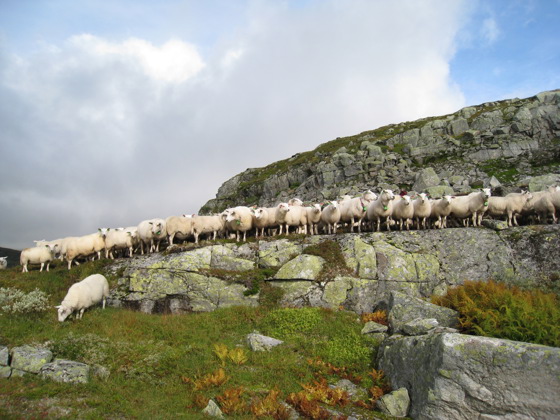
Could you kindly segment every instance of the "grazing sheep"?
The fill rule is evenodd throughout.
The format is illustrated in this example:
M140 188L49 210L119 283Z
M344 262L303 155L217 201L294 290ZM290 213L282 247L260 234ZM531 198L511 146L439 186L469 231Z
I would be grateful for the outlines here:
M251 210L249 207L241 206L237 206L239 207L232 208L229 213L226 217L226 224L229 231L234 231L236 234L236 239L239 243L241 238L241 233L243 233L243 241L246 241L246 237L247 231L251 230L253 226L253 215Z
M65 297L60 305L55 307L58 311L58 320L62 322L75 311L77 311L76 319L81 319L85 310L86 309L102 301L103 309L105 309L106 299L109 295L109 286L106 278L100 274L93 274L78 282L73 284L69 289Z
M432 206L432 202L428 197L426 193L421 193L413 200L414 214L414 218L416 221L418 231L422 225L423 230L427 228L427 221L431 215Z
M223 213L219 215L203 216L194 216L192 219L192 231L195 239L195 243L198 243L200 234L212 234L215 241L218 233L225 231L225 225L227 213L223 211Z
M146 220L139 223L137 229L140 246L141 254L144 255L144 244L146 247L146 253L157 252L159 251L159 243L167 236L165 220L158 218L154 219Z
M321 220L326 226L328 230L328 234L336 234L337 226L340 221L341 217L339 206L337 201L331 201L322 211L321 216Z
M414 216L414 206L409 195L404 195L404 196L396 198L394 204L393 203L392 219L399 222L399 228L402 232L403 228L403 222L406 226L406 229L409 230L412 219Z
M54 255L58 246L54 245L46 244L46 245L23 249L20 255L20 263L22 266L22 273L28 272L28 264L41 264L40 271L41 273L46 263L46 270L48 273L50 262L54 259Z
M321 219L321 213L322 213L320 204L315 204L310 207L305 207L306 215L307 226L309 230L307 231L311 235L318 234L318 224Z
M507 220L508 226L518 226L517 215L521 213L527 201L532 198L532 193L525 191L518 193L512 193L508 194L504 197L489 197L488 202L488 209L487 211L490 216L495 217L503 216L507 215Z
M182 239L186 239L192 235L192 229L193 219L192 217L178 216L170 216L165 220L166 230L168 238L168 242L170 246L173 245L174 238Z
M75 237L65 238L64 243L65 250L64 254L68 264L68 269L71 269L72 261L79 265L77 258L86 258L92 255L95 259L95 255L97 255L99 260L101 256L101 251L105 249L105 237L108 230L107 228L98 229L98 232L92 234L79 237Z
M108 230L105 239L105 258L109 258L114 259L113 251L122 250L129 249L129 256L132 257L135 243L136 243L137 233L136 228L130 229L118 228L120 229L116 229Z
M454 199L455 198L449 195L444 195L441 199L437 199L431 202L431 218L436 218L435 227L438 228L447 228L447 218L451 212L451 204Z
M339 204L342 222L350 222L350 230L353 234L354 225L358 225L358 232L361 232L361 227L363 219L367 216L367 209L372 201L376 200L377 195L369 190L362 194L362 196L354 198L346 198L342 201Z
M471 193L465 196L458 196L451 202L451 215L459 219L463 219L463 223L468 226L468 218L472 217L473 226L479 226L483 215L487 209L489 204L488 200L491 195L491 192L489 188L484 188L480 191Z
M367 216L368 220L372 221L377 221L377 231L379 231L381 227L381 219L384 218L388 229L390 232L390 221L392 213L393 207L393 203L395 196L391 189L383 189L377 199L371 202L367 210Z
M7 257L0 257L0 270L6 269L7 267L7 258L9 257L5 256Z

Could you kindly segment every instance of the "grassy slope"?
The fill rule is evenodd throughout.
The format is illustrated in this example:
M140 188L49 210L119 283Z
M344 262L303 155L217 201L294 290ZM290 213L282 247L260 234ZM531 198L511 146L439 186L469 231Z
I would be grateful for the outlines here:
M206 313L178 315L148 315L123 309L95 308L86 312L82 320L58 323L55 310L33 315L7 315L0 310L0 344L12 347L25 344L48 342L56 357L104 365L112 371L107 381L95 378L87 385L58 384L33 377L0 379L0 418L75 418L79 414L81 418L203 418L194 402L197 393L206 398L215 398L227 389L242 386L245 390L244 399L248 402L257 397L264 397L269 390L279 389L282 398L301 390L301 384L312 382L319 369L306 361L319 357L323 360L350 367L352 372L365 378L361 386L368 388L372 385L366 374L372 370L371 362L376 346L360 335L361 324L354 313L309 308L295 314L289 310L237 307ZM36 269L24 275L17 267L0 273L0 287L16 287L27 292L37 288L47 292L52 305L59 304L70 284L94 272L103 272L104 261L80 265L69 273L60 262L48 273L39 273ZM222 364L213 351L214 344L222 343L233 349L237 346L245 347L245 336L255 330L285 339L286 343L268 353L253 353L247 350L248 362L242 365L226 362L225 370L230 379L221 386L195 391L193 381L220 368ZM247 414L237 414L228 418L253 418ZM330 382L340 379L326 374ZM108 276L113 287L117 280ZM295 332L290 329L296 324Z

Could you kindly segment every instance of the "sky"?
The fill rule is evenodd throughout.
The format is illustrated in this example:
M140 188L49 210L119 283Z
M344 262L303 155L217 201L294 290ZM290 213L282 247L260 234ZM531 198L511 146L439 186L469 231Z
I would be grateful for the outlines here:
M248 168L259 167L317 147L320 143L390 124L454 112L465 106L514 97L523 98L560 87L560 0L161 0L0 0L0 247L20 249L35 245L32 241L90 234L102 227L131 227L146 219L196 212L207 200L214 198L221 183Z

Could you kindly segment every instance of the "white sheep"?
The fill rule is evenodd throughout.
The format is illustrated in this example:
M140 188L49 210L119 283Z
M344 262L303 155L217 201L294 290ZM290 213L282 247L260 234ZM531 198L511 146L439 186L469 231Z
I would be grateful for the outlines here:
M339 206L337 201L331 201L322 211L321 216L321 220L326 226L328 230L328 234L334 233L335 235L337 228L339 221L340 223L341 215Z
M372 201L368 207L367 212L367 216L368 220L372 221L377 221L377 231L379 231L381 227L381 219L384 218L388 229L390 232L390 224L393 207L393 202L395 198L394 193L389 189L383 189L379 195L376 200Z
M507 216L507 222L510 227L514 225L518 226L517 215L521 213L527 201L532 198L532 193L525 191L518 193L512 193L508 194L504 197L497 197L493 196L488 198L488 208L487 213L493 217Z
M458 196L451 202L451 215L459 219L462 219L464 224L468 225L468 218L472 218L472 222L475 227L480 225L483 216L488 207L488 200L491 195L491 192L489 188L484 188L480 191L471 193L465 196Z
M7 256L3 257L0 257L0 270L2 270L7 268Z
M86 309L102 301L103 310L105 309L106 299L109 295L109 286L106 278L100 274L93 274L78 282L73 284L69 289L65 297L60 305L55 307L58 311L58 320L62 322L75 311L77 311L76 319L81 319L85 310Z
M414 212L414 218L417 223L417 229L421 228L426 229L427 225L427 221L431 215L432 201L428 197L426 193L421 193L413 200Z
M363 219L367 216L367 209L371 203L377 198L376 194L369 190L368 190L359 197L353 198L346 198L350 196L343 196L346 197L339 204L342 222L350 223L350 231L354 233L354 226L358 225L358 232L361 232L361 227Z
M399 223L399 229L402 231L404 223L406 225L406 229L409 230L412 220L414 216L414 206L409 195L405 195L403 196L396 197L393 205L393 209L392 213L391 218Z
M259 239L259 236L265 237L264 230L269 227L269 213L267 209L262 207L259 207L253 211L254 216L253 219L253 224L255 228L255 237Z
M107 228L101 228L95 233L79 237L75 237L65 238L64 242L65 252L65 257L68 263L68 269L71 269L72 261L79 265L77 258L86 258L93 254L94 258L96 254L100 260L101 255L101 251L105 249L105 237L108 230Z
M451 212L451 204L454 199L455 198L449 195L444 195L442 198L431 201L431 219L437 219L434 224L436 228L447 228L447 218Z
M228 210L230 210L226 217L226 225L228 230L236 233L236 239L239 243L241 239L241 233L243 233L243 241L246 241L246 237L247 231L251 230L253 226L253 214L250 208L245 206L239 206Z
M23 249L20 255L20 263L22 266L22 273L28 272L28 264L41 264L40 271L41 273L46 263L46 270L48 273L50 262L54 259L54 255L56 251L57 245L46 244L46 245L39 246Z
M215 241L218 233L225 231L225 226L227 214L228 213L224 212L220 215L200 216L194 216L192 219L192 231L195 239L195 243L198 243L200 234L212 234Z
M141 253L143 256L144 252L144 244L146 247L146 253L157 252L159 251L159 245L161 241L167 237L165 220L158 218L145 220L138 224L137 229Z
M119 250L123 250L128 249L130 258L132 257L135 244L136 243L137 233L136 226L134 229L126 228L111 229L107 231L105 239L105 258L109 258L114 259L113 251Z
M318 234L318 225L321 220L321 213L322 213L320 204L315 204L309 207L305 207L306 215L306 220L308 229L308 233L311 235Z
M535 200L535 193L533 199L527 201L527 205L529 205L534 213L536 213L541 223L547 224L548 220L548 216L551 216L553 223L557 223L556 212L556 208L553 201L553 196L550 192L546 192L546 194L538 195Z
M165 221L169 245L173 245L174 238L182 239L186 239L192 235L192 224L193 218L184 216L169 216Z

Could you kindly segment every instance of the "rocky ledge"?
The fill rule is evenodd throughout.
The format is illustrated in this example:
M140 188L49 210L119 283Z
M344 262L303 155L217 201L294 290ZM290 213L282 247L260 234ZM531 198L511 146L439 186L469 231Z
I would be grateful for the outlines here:
M111 293L111 305L135 308L148 313L163 312L179 313L194 311L209 311L222 307L237 305L258 305L265 288L280 291L280 303L287 306L314 306L332 308L343 307L358 313L369 312L387 300L391 291L401 291L412 297L427 297L433 294L444 294L449 286L461 284L466 280L486 280L491 278L516 283L550 283L556 280L560 272L558 253L560 246L560 225L538 225L495 230L482 227L403 232L391 232L276 238L241 244L229 243L213 243L190 249L173 246L163 254L153 254L116 263L113 269L120 274L119 286ZM343 260L331 260L328 255L320 256L322 247L334 243Z

